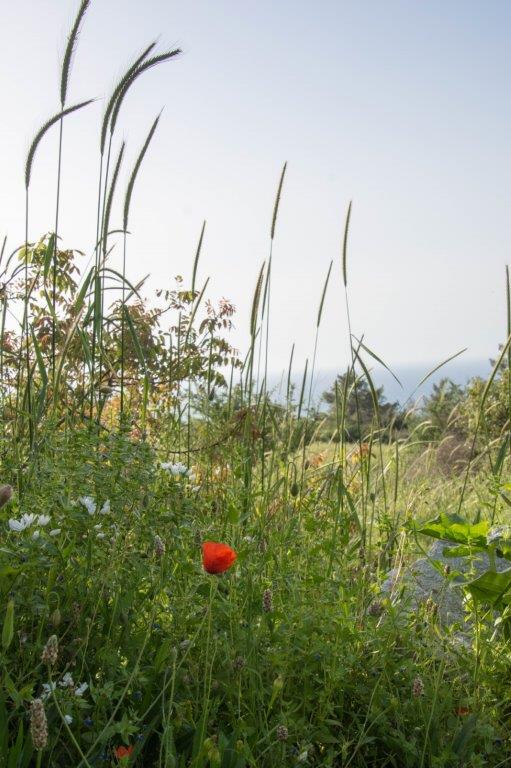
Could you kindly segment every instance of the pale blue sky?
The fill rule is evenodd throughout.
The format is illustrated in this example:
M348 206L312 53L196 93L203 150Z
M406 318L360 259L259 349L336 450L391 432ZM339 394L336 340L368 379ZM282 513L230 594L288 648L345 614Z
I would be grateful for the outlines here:
M211 275L212 295L230 297L239 309L233 341L244 349L252 294L259 267L267 255L273 201L281 165L289 161L274 252L273 320L270 366L275 372L285 365L294 340L298 366L312 353L317 306L329 261L336 260L319 345L319 368L334 369L345 364L347 342L339 264L341 236L347 202L354 199L348 268L354 329L391 365L437 361L467 345L469 359L491 357L505 333L504 266L510 255L511 161L510 157L511 109L508 96L511 5L503 0L397 0L237 1L92 0L74 63L69 92L70 103L92 96L105 97L136 52L158 35L163 47L178 44L185 50L182 58L144 76L130 93L121 116L119 138L126 137L130 167L154 115L165 105L162 121L139 178L133 200L129 260L133 279L151 271L150 289L168 283L177 272L188 276L202 220L208 221L200 276ZM31 136L58 105L59 60L77 3L67 0L5 0L0 5L0 92L3 96L0 129L0 234L7 233L12 247L23 239L23 163ZM103 106L102 101L66 121L62 234L66 244L89 252L94 238L98 132ZM35 158L30 237L52 228L57 131ZM121 223L119 205L112 223Z

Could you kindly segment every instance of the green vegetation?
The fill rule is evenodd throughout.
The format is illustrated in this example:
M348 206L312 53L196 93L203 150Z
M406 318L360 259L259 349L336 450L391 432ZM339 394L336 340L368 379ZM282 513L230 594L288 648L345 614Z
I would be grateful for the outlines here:
M268 345L271 338L271 265L276 249L279 201L284 191L285 165L280 178L270 229L269 258L260 271L252 301L249 350L239 358L228 341L234 308L226 299L213 307L197 277L204 232L202 228L189 286L180 277L150 305L126 274L129 211L136 180L158 121L152 125L124 193L122 227L116 223L123 149L116 132L120 110L133 82L156 66L170 64L179 51L157 54L151 44L122 77L108 102L100 132L97 245L84 272L79 252L61 247L58 235L59 199L50 232L35 243L28 241L30 184L47 131L61 127L89 102L66 108L70 65L89 2L83 1L69 39L62 70L61 112L44 125L30 148L26 169L27 241L9 254L4 240L0 265L0 527L3 533L0 548L0 767L11 768L117 765L167 768L269 768L298 765L337 768L454 768L510 765L510 576L494 572L495 561L508 559L510 373L505 344L488 382L473 381L465 390L443 381L418 412L387 403L370 378L375 355L354 338L351 365L325 396L327 410L314 409L311 397L316 352L297 392L292 385L292 353L285 402L274 402L267 388ZM399 589L382 592L382 583L391 567L402 568L428 546L428 536L455 542L469 564L477 551L487 553L490 566L482 578L446 572L445 579L464 595L468 625L440 625L433 596L411 612L404 610ZM318 300L317 335L326 292L345 288L348 309L348 211L341 264L331 266ZM215 576L200 552L206 541L226 542L238 555ZM123 271L109 268L112 247L123 248Z

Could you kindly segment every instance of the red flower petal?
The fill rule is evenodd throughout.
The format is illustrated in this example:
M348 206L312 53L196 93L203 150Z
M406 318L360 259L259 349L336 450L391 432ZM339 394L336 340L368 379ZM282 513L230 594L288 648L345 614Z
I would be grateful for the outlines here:
M203 566L206 571L211 574L219 574L224 572L233 565L237 557L237 553L230 547L223 543L207 541L203 543L202 547L203 557Z
M133 749L134 749L132 745L131 745L127 747L123 746L119 746L115 751L115 754L116 758L120 759L131 756Z
M465 716L469 714L470 712L470 710L466 707L458 707L455 711L456 715L461 716Z

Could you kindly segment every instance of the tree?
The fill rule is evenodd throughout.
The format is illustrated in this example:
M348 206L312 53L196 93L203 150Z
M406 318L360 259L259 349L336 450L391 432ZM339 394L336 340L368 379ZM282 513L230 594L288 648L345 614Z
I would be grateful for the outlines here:
M375 392L377 409L375 409L374 397L367 380L351 370L347 373L338 375L331 388L323 394L322 399L328 406L328 417L329 423L336 424L344 411L343 425L345 438L349 441L364 440L374 430L382 429L389 436L388 430L391 426L398 430L404 427L404 418L398 402L391 403L386 401L383 387L375 388Z
M420 417L423 422L423 434L430 440L438 439L448 434L453 435L462 435L465 429L464 421L460 417L460 406L466 398L466 392L464 388L447 378L442 378L438 384L434 384L430 395L426 397L420 412Z

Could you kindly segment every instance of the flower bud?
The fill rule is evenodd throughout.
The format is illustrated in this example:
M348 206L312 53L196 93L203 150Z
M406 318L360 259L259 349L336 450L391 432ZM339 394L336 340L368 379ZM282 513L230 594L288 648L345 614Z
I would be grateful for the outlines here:
M13 493L13 488L9 485L0 486L0 509L9 502L12 497Z

